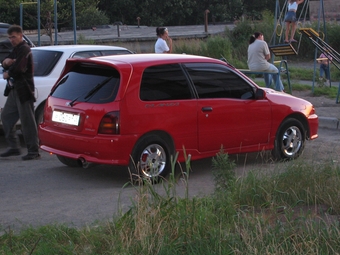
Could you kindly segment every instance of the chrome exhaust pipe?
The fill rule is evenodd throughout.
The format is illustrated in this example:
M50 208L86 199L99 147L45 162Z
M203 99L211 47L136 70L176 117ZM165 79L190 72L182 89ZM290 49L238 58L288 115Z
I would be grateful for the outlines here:
M80 164L82 168L86 169L92 164L90 163L83 158L82 157L78 159L79 163Z

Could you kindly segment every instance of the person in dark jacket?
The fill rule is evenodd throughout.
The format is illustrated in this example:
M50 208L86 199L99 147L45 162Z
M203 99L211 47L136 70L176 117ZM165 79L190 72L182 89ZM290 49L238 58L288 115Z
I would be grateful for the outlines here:
M0 157L7 157L21 154L20 143L15 127L18 120L20 119L21 125L21 129L27 149L27 154L21 158L24 160L40 159L37 127L34 114L34 105L35 99L34 95L33 60L31 50L28 44L23 39L23 32L21 26L13 25L8 28L7 33L13 48L12 52L1 62L4 69L3 78L7 80L7 84L5 93L8 97L1 113L1 118L5 137L9 147L4 153L0 154Z

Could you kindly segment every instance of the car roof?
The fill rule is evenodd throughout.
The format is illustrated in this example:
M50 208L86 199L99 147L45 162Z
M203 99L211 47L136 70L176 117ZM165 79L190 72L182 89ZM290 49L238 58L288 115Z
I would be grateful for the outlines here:
M136 65L148 63L147 65L162 64L172 63L191 62L215 62L220 60L207 57L194 55L178 54L164 54L146 53L141 54L125 55L105 56L97 57L90 59L84 60L82 61L101 62L110 64L118 65L123 63L132 65ZM71 61L77 61L76 59Z
M50 46L42 46L34 48L34 50L46 50L65 51L83 51L102 50L129 50L123 47L114 46L98 45L52 45Z
M10 24L6 23L4 23L0 22L0 28L9 28Z

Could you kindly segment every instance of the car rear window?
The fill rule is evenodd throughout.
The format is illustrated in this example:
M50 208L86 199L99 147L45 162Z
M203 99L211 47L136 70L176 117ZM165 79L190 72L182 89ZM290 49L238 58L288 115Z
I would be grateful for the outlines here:
M102 50L101 52L103 56L114 55L132 54L134 53L128 50L119 49L121 50Z
M181 67L177 64L171 64L167 65L152 66L146 69L143 74L140 90L140 99L144 101L174 100L187 99L193 98L192 93L190 89L188 81L185 76Z
M36 50L32 49L32 52L34 64L34 76L47 76L52 70L56 64L59 60L63 53L63 52L56 51Z
M74 58L86 58L102 56L115 55L131 54L133 53L127 50L99 50L95 51L91 50L92 51L85 51L77 52L71 57Z
M114 69L96 65L82 64L78 64L61 79L52 93L53 97L61 98L67 100L71 100L72 102L76 102L105 103L111 102L115 100L118 90L120 82L120 76L118 71Z

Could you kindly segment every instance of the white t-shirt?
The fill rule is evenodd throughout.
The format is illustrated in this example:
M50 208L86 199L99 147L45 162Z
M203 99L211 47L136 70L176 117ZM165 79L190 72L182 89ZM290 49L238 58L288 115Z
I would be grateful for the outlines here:
M169 49L169 48L165 40L161 38L158 38L155 44L155 53L163 53L170 50Z
M288 6L288 11L291 10L295 10L296 11L298 7L298 4L295 2L291 3L289 3Z
M247 61L249 69L255 71L261 71L266 70L269 68L269 64L267 60L265 58L266 55L270 54L270 52L268 46L266 42L262 40L256 40L251 44L249 45L248 50L248 61Z

